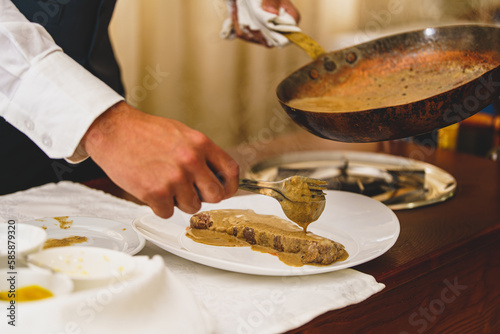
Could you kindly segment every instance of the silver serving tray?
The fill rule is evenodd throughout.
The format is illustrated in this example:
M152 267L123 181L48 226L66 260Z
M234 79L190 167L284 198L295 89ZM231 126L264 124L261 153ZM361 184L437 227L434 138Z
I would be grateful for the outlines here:
M457 188L457 183L454 177L445 171L431 164L407 158L387 154L366 152L344 151L309 151L290 153L277 156L258 162L243 173L245 177L259 180L272 181L284 178L283 171L294 172L314 178L328 180L337 175L342 168L346 166L346 160L351 175L359 175L365 178L390 181L395 172L425 175L422 179L421 186L416 188L397 192L392 191L371 195L369 196L380 201L393 210L411 209L445 201L453 197Z

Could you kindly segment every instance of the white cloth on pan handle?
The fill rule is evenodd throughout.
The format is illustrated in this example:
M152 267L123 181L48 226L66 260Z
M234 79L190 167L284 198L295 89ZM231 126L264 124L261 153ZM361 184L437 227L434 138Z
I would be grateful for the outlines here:
M245 31L261 31L269 46L284 46L289 43L288 39L278 32L294 32L302 30L298 26L294 18L281 7L278 15L266 11L262 9L262 0L228 0L228 6L231 17L232 8L231 4L235 1L236 5L239 24L241 29ZM222 38L231 39L235 37L233 22L230 17L225 20L220 34Z

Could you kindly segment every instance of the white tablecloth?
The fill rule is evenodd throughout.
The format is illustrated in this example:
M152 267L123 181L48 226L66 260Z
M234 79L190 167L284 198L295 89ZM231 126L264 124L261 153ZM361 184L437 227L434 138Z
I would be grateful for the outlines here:
M83 333L125 333L129 329L145 323L138 309L147 314L150 325L148 333L153 333L155 328L162 328L162 333L169 333L179 327L179 323L186 321L186 316L160 316L167 310L175 310L185 315L190 315L193 322L192 328L187 327L182 333L199 333L200 323L207 333L278 333L299 327L325 312L361 302L384 288L383 284L377 282L372 276L350 269L317 275L284 277L271 277L241 274L217 269L191 262L171 254L148 242L145 247L138 255L162 256L166 272L161 282L163 294L159 294L151 303L138 297L132 288L129 297L126 291L121 292L120 304L129 303L135 307L120 307L119 323L114 313L98 312L91 322L86 320ZM20 222L37 218L59 216L91 216L110 219L129 224L136 218L153 212L147 207L126 201L76 183L62 182L46 185L10 195L0 196L0 223L5 223L9 218ZM0 329L4 329L7 320L0 310ZM62 325L65 321L59 317L53 318ZM21 316L18 322L29 321L26 317ZM78 324L78 317L74 316L71 321ZM149 261L157 263L158 256ZM57 329L64 333L64 327L51 329ZM58 303L57 297L50 303ZM152 305L163 305L163 309ZM137 303L141 303L141 308L137 308ZM67 303L69 299L60 299ZM123 332L116 329L123 328Z

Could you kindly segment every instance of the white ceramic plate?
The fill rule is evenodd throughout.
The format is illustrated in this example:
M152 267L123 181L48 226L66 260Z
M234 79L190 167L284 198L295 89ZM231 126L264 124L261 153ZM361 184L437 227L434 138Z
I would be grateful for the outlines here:
M383 254L393 246L399 235L400 228L398 219L390 209L376 200L359 194L337 191L326 191L327 204L325 210L319 220L311 224L308 230L316 234L326 237L343 244L350 255L347 260L334 263L328 266L315 266L291 267L284 264L276 257L271 255L253 251L248 247L220 247L201 244L195 242L185 236L186 229L189 225L190 215L178 211L169 219L165 220L153 215L148 215L137 219L132 223L137 232L160 247L176 255L195 262L220 269L249 274L277 276L308 275L329 272L351 267L371 260ZM217 204L206 204L202 205L202 211L218 209L251 209L260 214L273 214L286 219L278 202L272 198L260 195L236 196Z
M0 267L7 265L6 260L9 254L9 247L16 247L14 254L17 256L22 256L37 251L41 249L47 237L47 233L40 227L19 223L13 224L5 223L0 225L0 245L2 245L2 249L0 249L0 261L1 259Z
M69 228L62 228L59 220L52 218L45 218L29 221L24 223L42 227L46 230L49 239L61 239L73 236L83 236L88 238L87 242L75 244L74 246L88 246L104 248L123 252L132 255L137 253L145 246L145 240L142 236L138 235L130 225L115 221L101 218L89 217L81 217L71 216L65 219L72 224L62 225Z

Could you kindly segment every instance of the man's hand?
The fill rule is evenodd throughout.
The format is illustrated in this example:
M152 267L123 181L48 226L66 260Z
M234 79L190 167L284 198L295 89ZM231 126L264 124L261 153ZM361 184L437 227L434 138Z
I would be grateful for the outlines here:
M265 46L270 47L266 40L260 31L256 31L248 29L243 30L240 26L238 19L237 8L236 1L232 1L232 10L231 12L235 35L239 38L248 41L264 45ZM291 0L262 0L262 9L273 14L279 15L280 7L284 8L286 12L292 16L298 24L300 20L300 14L296 7L292 4Z
M187 213L195 213L200 209L202 201L215 203L231 196L238 190L238 165L230 156L203 134L188 127L177 121L145 114L125 103L121 102L104 113L94 121L82 141L82 145L92 158L116 184L150 206L159 217L167 218L172 215L175 206Z

